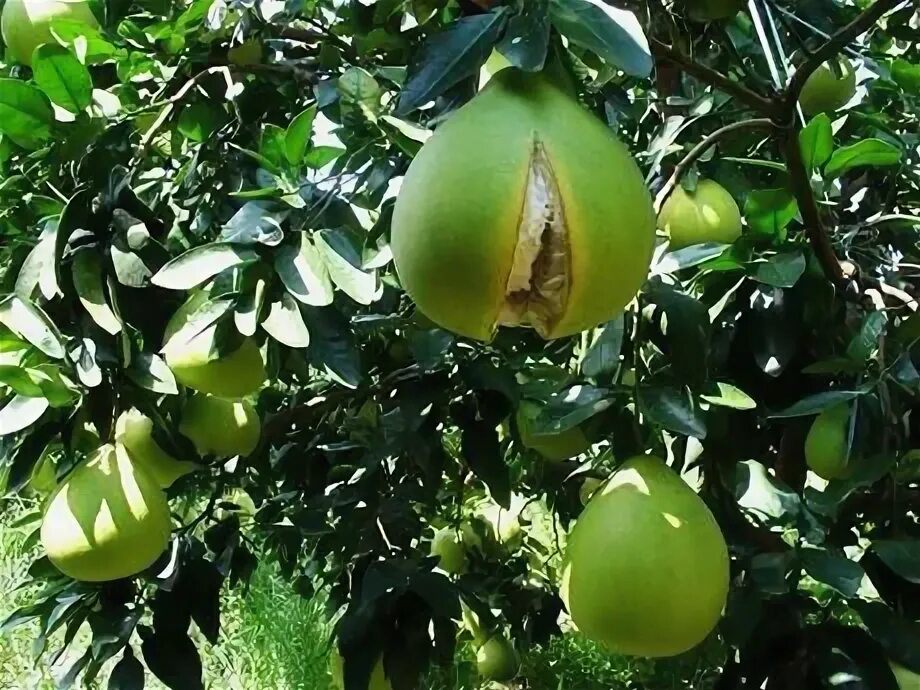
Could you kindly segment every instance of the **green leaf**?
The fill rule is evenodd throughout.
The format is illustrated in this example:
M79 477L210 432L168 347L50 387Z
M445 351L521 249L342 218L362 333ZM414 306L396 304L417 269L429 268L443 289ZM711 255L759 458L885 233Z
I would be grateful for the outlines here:
M281 226L288 215L288 210L278 210L277 204L267 201L248 201L222 226L219 241L247 245L262 244L268 246L276 246L284 239L284 232Z
M318 105L314 104L296 116L287 128L285 136L285 152L288 162L292 165L299 165L303 159L311 140L314 120L318 109Z
M53 110L47 98L40 89L17 79L0 78L0 131L16 144L27 149L36 149L51 138L54 121Z
M889 656L900 663L907 664L915 668L920 668L920 623L908 620L898 615L881 602L854 599L849 602L859 615L873 637L882 645Z
M903 89L908 92L916 93L920 92L920 65L904 59L898 58L893 61L890 67L892 79Z
M744 216L753 231L780 237L784 236L783 231L796 216L798 209L796 202L790 191L785 188L775 189L753 190L748 194L744 207Z
M554 394L548 400L536 418L532 420L532 429L535 434L552 433L559 433L575 427L608 408L614 403L608 390L588 385L576 385Z
M639 22L632 12L607 5L600 0L550 0L550 16L553 24L558 31L575 44L592 51L611 65L618 67L631 76L645 77L650 74L653 64L647 40Z
M360 304L369 305L379 297L379 286L376 272L363 270L359 251L356 249L355 242L348 232L340 230L323 230L315 235L315 242L327 268L332 281L351 298Z
M130 650L130 646L126 646L123 658L113 667L109 677L107 690L143 690L145 685L145 670L142 663L134 657Z
M32 68L34 80L51 101L71 113L78 114L92 103L92 80L88 70L68 49L56 44L43 44L34 51Z
M736 465L733 492L739 506L749 513L759 521L771 525L787 525L792 524L801 510L801 499L794 491L771 475L763 464L751 460L740 462Z
M274 267L283 284L293 297L304 304L315 306L325 306L333 302L333 289L328 270L322 256L313 243L307 233L300 233L299 246L287 245L279 248L275 255Z
M223 271L233 267L258 260L258 254L249 249L239 247L230 243L213 243L191 249L167 263L151 279L152 283L161 287L177 290L189 290L203 283Z
M879 339L884 331L888 318L885 312L873 311L865 315L858 334L856 334L847 347L847 356L856 361L864 362L878 349Z
M706 379L711 335L711 325L706 305L696 299L660 282L652 282L645 292L650 302L660 307L664 314L660 327L667 342L667 353L671 360L671 365L677 375L682 381L697 384Z
M322 370L340 384L352 389L357 388L363 378L362 362L354 334L346 318L335 308L308 308L301 310L311 335L311 341L309 349L310 358L316 368Z
M624 320L621 316L616 319L608 322L601 329L595 329L594 336L590 346L585 353L581 363L582 374L590 378L596 378L605 374L612 374L619 368L621 351L624 332Z
M284 345L294 348L306 348L310 343L310 333L304 321L297 302L285 291L279 299L271 303L268 316L262 321L262 328L276 340Z
M77 252L74 257L72 271L74 286L80 302L96 324L111 335L116 335L121 331L122 327L121 321L112 310L107 301L104 290L104 280L100 256L95 249L88 249Z
M35 305L22 299L17 296L13 295L0 302L0 322L16 334L53 359L62 359L65 355L63 338L53 322L44 311Z
M41 418L49 406L49 402L43 397L28 397L17 394L0 409L0 437L21 431L29 427Z
M655 267L655 271L659 274L672 273L688 268L694 267L720 256L729 250L730 246L722 243L709 242L694 245L666 253Z
M900 161L902 153L901 149L883 140L870 138L839 149L834 152L824 169L825 176L829 178L835 178L856 167L869 166L888 166L897 165Z
M715 384L715 390L700 395L700 398L712 404L725 407L741 410L749 410L757 407L756 401L736 387L726 383L719 382Z
M179 392L176 380L172 372L161 357L155 354L147 353L140 353L132 359L131 365L126 372L127 376L140 387L156 393L168 395L175 395Z
M785 418L815 415L830 407L842 402L850 401L862 395L864 391L854 390L830 390L808 396L781 411L769 415L770 418Z
M547 59L549 44L551 25L543 3L533 2L524 4L519 13L511 18L497 49L512 65L526 71L538 71L543 69Z
M408 79L401 92L395 115L401 117L433 100L464 79L474 75L487 58L505 27L507 13L503 8L494 12L466 17L454 22L442 31L429 37L424 44L410 67Z
M799 553L804 570L814 579L831 587L846 597L851 597L855 596L865 575L863 568L857 563L849 559L842 553L837 553L821 548L802 548Z
M798 251L793 251L773 255L767 258L763 258L746 265L747 272L750 277L758 282L775 287L786 288L794 286L805 271L806 263L804 255Z
M30 374L30 370L17 365L10 365L4 364L0 366L0 385L8 387L16 394L28 397L38 397L42 396L42 388Z
M203 142L210 138L219 128L223 119L224 112L212 103L204 101L199 101L183 107L177 121L176 128L184 136L194 142Z
M830 157L834 149L833 134L830 118L824 113L820 113L811 120L808 124L799 134L799 141L804 162L808 170L815 170L824 165Z
M51 32L60 41L70 46L83 64L99 64L115 56L117 50L115 46L104 38L98 29L78 20L57 18L51 21Z
M899 576L912 583L920 584L920 540L914 539L903 539L899 540L874 540L871 548L888 567Z
M374 77L365 70L358 67L351 67L340 76L337 85L340 96L340 106L345 116L354 112L373 122L376 122L380 107L380 102L384 92Z
M319 146L310 149L304 157L303 161L306 166L311 169L320 169L324 167L341 156L346 153L346 150L340 147L332 146Z
M679 434L704 439L707 433L703 415L693 400L688 389L665 386L641 386L638 392L638 401L639 409L654 423Z

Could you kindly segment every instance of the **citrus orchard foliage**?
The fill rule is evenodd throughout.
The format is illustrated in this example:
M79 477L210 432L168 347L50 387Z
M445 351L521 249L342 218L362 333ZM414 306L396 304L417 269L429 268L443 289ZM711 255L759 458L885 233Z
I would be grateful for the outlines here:
M8 0L2 14L6 61L0 79L0 471L5 491L31 497L44 554L29 570L40 594L5 623L38 622L37 652L54 659L84 623L93 635L60 684L110 675L109 688L141 688L148 670L174 690L202 688L200 656L189 630L220 639L220 590L244 586L259 558L275 559L303 596L324 596L336 626L332 676L348 690L416 688L430 664L454 664L458 642L471 642L482 681L510 679L526 650L576 626L618 652L655 656L716 650L723 660L717 689L851 687L904 690L920 670L920 515L916 285L918 263L920 23L914 4L892 0L626 2L614 7L599 0L355 0L54 3ZM651 198L660 215L654 252Z

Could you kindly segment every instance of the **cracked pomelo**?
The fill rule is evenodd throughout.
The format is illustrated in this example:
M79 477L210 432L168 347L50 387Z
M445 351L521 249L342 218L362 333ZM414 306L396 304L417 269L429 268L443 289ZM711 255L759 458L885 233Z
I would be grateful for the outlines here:
M829 408L821 412L813 422L805 441L805 456L808 467L820 477L826 480L846 478L851 472L849 460L849 420L850 410L848 404L844 403Z
M516 651L510 641L502 635L497 635L492 637L479 647L476 654L476 662L478 674L484 679L501 682L509 681L517 675L520 665L520 660Z
M81 22L93 27L98 27L98 23L86 0L6 0L0 20L0 27L8 56L14 61L31 66L33 53L38 46L47 43L58 44L51 32L51 23L55 20L72 20Z
M655 220L649 192L629 151L602 122L543 76L509 68L497 72L478 96L451 116L415 157L404 179L393 213L391 244L400 282L423 314L437 324L460 335L489 341L499 326L528 326L547 339L574 334L615 317L633 298L647 276L654 243Z
M566 549L562 575L561 595L576 626L590 638L620 653L649 657L673 656L686 651L703 641L719 622L729 589L729 556L724 538L707 505L660 459L643 455L626 461L591 499L572 530Z
M133 408L121 414L116 422L115 439L117 448L124 449L130 456L132 460L140 465L154 478L161 488L167 488L180 478L200 468L197 463L178 460L163 450L153 437L153 421L137 409Z
M117 452L113 445L104 445L67 477L57 488L47 504L40 531L41 542L51 562L63 573L75 579L89 582L108 581L133 576L151 566L168 546L171 530L169 509L165 494L153 478L126 453Z
M834 71L829 63L824 63L808 77L800 93L799 102L804 113L810 116L825 112L831 112L837 110L847 104L852 98L856 91L856 76L851 62L843 56L838 58L839 76Z
M255 407L246 400L230 400L198 393L190 398L183 409L179 430L193 442L200 455L214 455L219 457L246 456L252 453L258 444L261 432L261 423Z
M523 402L519 407L516 417L516 422L521 440L524 446L535 451L548 460L561 461L587 452L592 445L582 428L578 426L556 433L538 433L535 429L535 421L541 410L540 405L532 402Z
M186 328L196 311L207 299L206 293L199 293L186 302L171 319L166 329L163 350L167 365L181 384L198 391L225 398L241 398L256 392L266 381L266 373L261 353L257 344L252 338L245 337L237 349L221 356L216 355L217 323L212 323L198 332L191 332Z
M682 186L678 185L664 203L658 217L658 227L667 233L670 239L670 250L679 249L691 245L709 242L731 243L741 235L742 229L741 213L737 204L729 192L719 184L711 180L700 179L694 192L687 192Z

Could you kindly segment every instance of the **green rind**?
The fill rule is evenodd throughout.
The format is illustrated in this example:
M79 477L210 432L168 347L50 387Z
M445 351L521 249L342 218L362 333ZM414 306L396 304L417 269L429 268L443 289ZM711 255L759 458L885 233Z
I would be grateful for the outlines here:
M6 0L0 20L0 27L8 57L17 62L30 66L34 49L43 43L57 43L51 33L50 24L54 19L70 19L83 22L93 27L98 27L98 23L86 0Z
M806 438L805 449L806 464L816 474L826 480L841 479L850 475L851 471L848 461L848 434L849 407L845 403L824 410L813 422Z
M179 428L180 432L191 440L201 455L214 455L219 457L246 456L252 453L258 444L261 431L261 422L253 405L247 401L229 400L200 394L192 397L188 400L183 410Z
M799 102L804 113L808 115L814 115L824 112L832 112L846 105L856 92L856 76L851 62L841 56L840 61L841 77L838 79L829 65L825 63L812 73L806 81L800 94Z
M566 550L561 593L576 626L590 638L618 652L637 656L660 657L679 655L703 641L719 621L729 590L729 557L724 537L705 503L659 459L647 456L629 459L588 504L573 528Z
M670 239L670 249L674 250L696 244L707 242L731 243L741 235L742 225L740 209L730 193L713 180L699 180L693 193L688 193L680 186L676 187L663 206L658 218L658 227L667 233Z

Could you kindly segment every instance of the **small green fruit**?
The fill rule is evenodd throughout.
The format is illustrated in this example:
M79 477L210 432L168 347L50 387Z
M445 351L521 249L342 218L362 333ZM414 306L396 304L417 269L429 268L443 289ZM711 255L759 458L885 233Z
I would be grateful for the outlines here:
M431 545L431 555L439 558L438 564L441 569L450 574L459 574L466 568L466 553L464 545L460 537L453 529L443 529L436 532Z
M525 447L534 450L548 460L561 461L587 452L592 445L581 428L576 426L558 433L536 433L535 428L535 421L541 411L540 405L532 402L524 402L519 406L516 418L516 422L521 440Z
M503 636L499 635L493 637L484 643L477 651L476 655L477 671L482 678L495 681L504 682L511 680L517 675L520 665L520 660L510 641Z
M57 43L51 32L51 23L55 20L70 20L79 21L97 29L98 23L86 0L6 0L0 20L0 27L8 56L14 61L31 67L34 50L40 45L48 43Z
M733 17L745 7L746 3L742 0L686 0L686 11L688 16L695 21L700 22L707 22L716 21Z
M509 68L497 72L478 96L450 117L415 157L405 177L394 208L391 245L400 281L421 312L435 323L458 334L488 341L500 325L533 327L546 339L571 335L613 318L631 301L647 276L654 243L654 218L650 197L640 170L626 148L605 125L543 76Z
M183 410L179 430L194 443L200 455L215 455L219 457L246 456L252 453L258 444L261 432L261 423L257 412L253 405L246 401L229 400L203 394L196 394L188 400Z
M920 675L891 660L889 664L897 682L900 690L920 690Z
M847 477L851 471L849 460L849 422L850 410L848 404L844 403L826 409L817 416L810 429L805 441L805 456L808 467L820 477L828 481Z
M153 421L136 409L133 408L121 414L116 423L115 439L118 447L123 448L130 456L132 460L144 468L156 481L161 488L168 488L178 479L200 468L196 463L178 460L167 453L158 445L153 437Z
M256 392L266 381L266 373L261 353L255 341L250 338L244 338L240 347L233 352L218 358L214 358L217 324L212 325L187 339L176 336L204 300L203 293L192 298L179 309L170 321L166 330L164 352L167 364L179 382L190 388L216 396L228 398L241 398Z
M697 182L696 191L689 193L678 185L665 202L658 217L658 227L666 232L670 238L670 246L672 250L696 244L710 242L731 243L741 235L742 229L741 215L738 205L726 189L714 181L702 179Z
M828 63L823 64L809 76L804 85L800 94L799 102L804 113L811 116L824 112L831 112L837 110L848 103L856 93L856 76L851 62L844 57L840 57L838 63L840 71L839 78Z
M719 621L727 597L729 585L729 557L723 534L705 503L660 459L644 455L627 461L592 498L572 529L565 553L560 593L576 626L590 638L620 653L650 657L678 655L703 641Z
M599 479L591 477L587 477L583 482L579 492L580 501L583 505L587 505L594 493L603 485L603 481Z
M168 546L171 530L169 509L165 495L152 477L141 467L132 462L127 453L118 453L113 445L104 445L86 462L73 471L58 487L47 505L40 531L41 541L50 560L60 571L74 579L93 582L114 580L132 576L151 566Z

